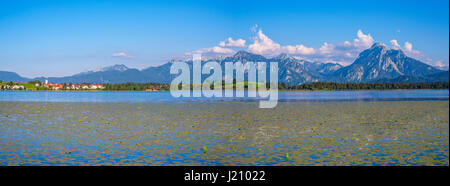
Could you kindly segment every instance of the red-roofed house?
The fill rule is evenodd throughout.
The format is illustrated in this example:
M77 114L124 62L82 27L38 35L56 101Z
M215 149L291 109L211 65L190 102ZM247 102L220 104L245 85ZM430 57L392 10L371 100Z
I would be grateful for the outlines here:
M81 89L89 89L89 86L85 84L82 84L80 85Z
M16 90L20 89L24 89L24 86L22 85L13 85L12 84L11 89Z

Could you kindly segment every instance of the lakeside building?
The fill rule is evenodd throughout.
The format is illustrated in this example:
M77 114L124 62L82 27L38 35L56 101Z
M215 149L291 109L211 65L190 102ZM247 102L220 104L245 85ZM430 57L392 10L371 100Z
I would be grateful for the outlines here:
M5 84L1 84L0 87L0 89L4 90L9 89L10 89L10 85Z
M23 91L24 87L23 85L13 85L12 84L11 89L16 90L22 89Z
M88 88L93 89L102 89L105 87L101 84L92 84L88 86L90 87Z
M153 86L150 88L144 90L146 91L157 91L162 87L158 86Z
M22 85L13 85L1 84L0 87L1 90L25 90L25 87Z
M80 89L80 85L74 84L73 83L70 87L70 89L76 90Z
M81 89L89 89L89 86L85 84L82 84L80 85Z

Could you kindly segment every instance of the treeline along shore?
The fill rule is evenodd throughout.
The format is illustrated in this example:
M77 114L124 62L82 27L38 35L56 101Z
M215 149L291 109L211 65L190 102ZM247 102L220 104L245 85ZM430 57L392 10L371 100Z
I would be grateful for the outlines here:
M437 82L415 83L345 83L323 82L315 82L313 83L291 86L286 85L282 83L279 85L279 89L284 90L401 90L424 89L449 90L449 82Z
M412 83L346 83L324 82L314 82L298 85L288 85L284 83L278 83L278 90L307 91L311 91L320 90L324 91L328 90L332 91L333 90L419 90L423 89L436 90L449 90L449 82L434 82ZM77 89L77 91L95 90L104 91L121 91L119 90L127 91L165 91L170 90L170 84L150 83L133 83L107 84L103 84L102 88ZM4 82L0 82L0 90L55 90L51 87L38 86L36 81L26 83ZM233 83L233 87L243 87L247 90L249 85L255 84L257 88L261 83L238 82L234 81ZM69 83L64 83L62 87L55 91L60 91L75 90L69 87L73 85ZM225 83L222 83L222 88L225 89ZM191 84L191 90L193 89L193 85ZM266 88L270 88L268 83ZM211 90L215 86L211 85ZM181 90L181 85L178 86Z

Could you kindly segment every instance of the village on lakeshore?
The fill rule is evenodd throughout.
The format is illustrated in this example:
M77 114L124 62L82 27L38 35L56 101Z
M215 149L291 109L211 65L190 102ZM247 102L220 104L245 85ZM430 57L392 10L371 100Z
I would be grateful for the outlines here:
M167 88L161 85L155 85L151 84L147 85L139 85L138 89L135 84L127 85L123 85L119 84L115 85L107 84L100 84L82 83L78 84L72 83L50 83L47 77L44 82L38 81L39 80L31 81L26 83L12 82L4 82L0 81L0 90L131 90L152 91L156 91ZM109 85L109 87L106 86Z
M0 84L0 89L3 90L31 90L29 89L36 90L100 90L105 88L103 84L83 84L61 83L52 83L48 81L48 78L46 78L44 83L43 83L39 81L33 81L26 83L16 83L10 82L5 84L5 83Z

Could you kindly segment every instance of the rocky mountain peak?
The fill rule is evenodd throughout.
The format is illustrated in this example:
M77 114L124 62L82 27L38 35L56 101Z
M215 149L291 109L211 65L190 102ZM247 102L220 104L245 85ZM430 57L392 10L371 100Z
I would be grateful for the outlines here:
M285 53L281 53L281 54L273 58L274 59L280 60L295 59L295 58Z
M116 64L116 65L105 67L98 70L99 71L125 71L129 69L128 67L123 64Z

